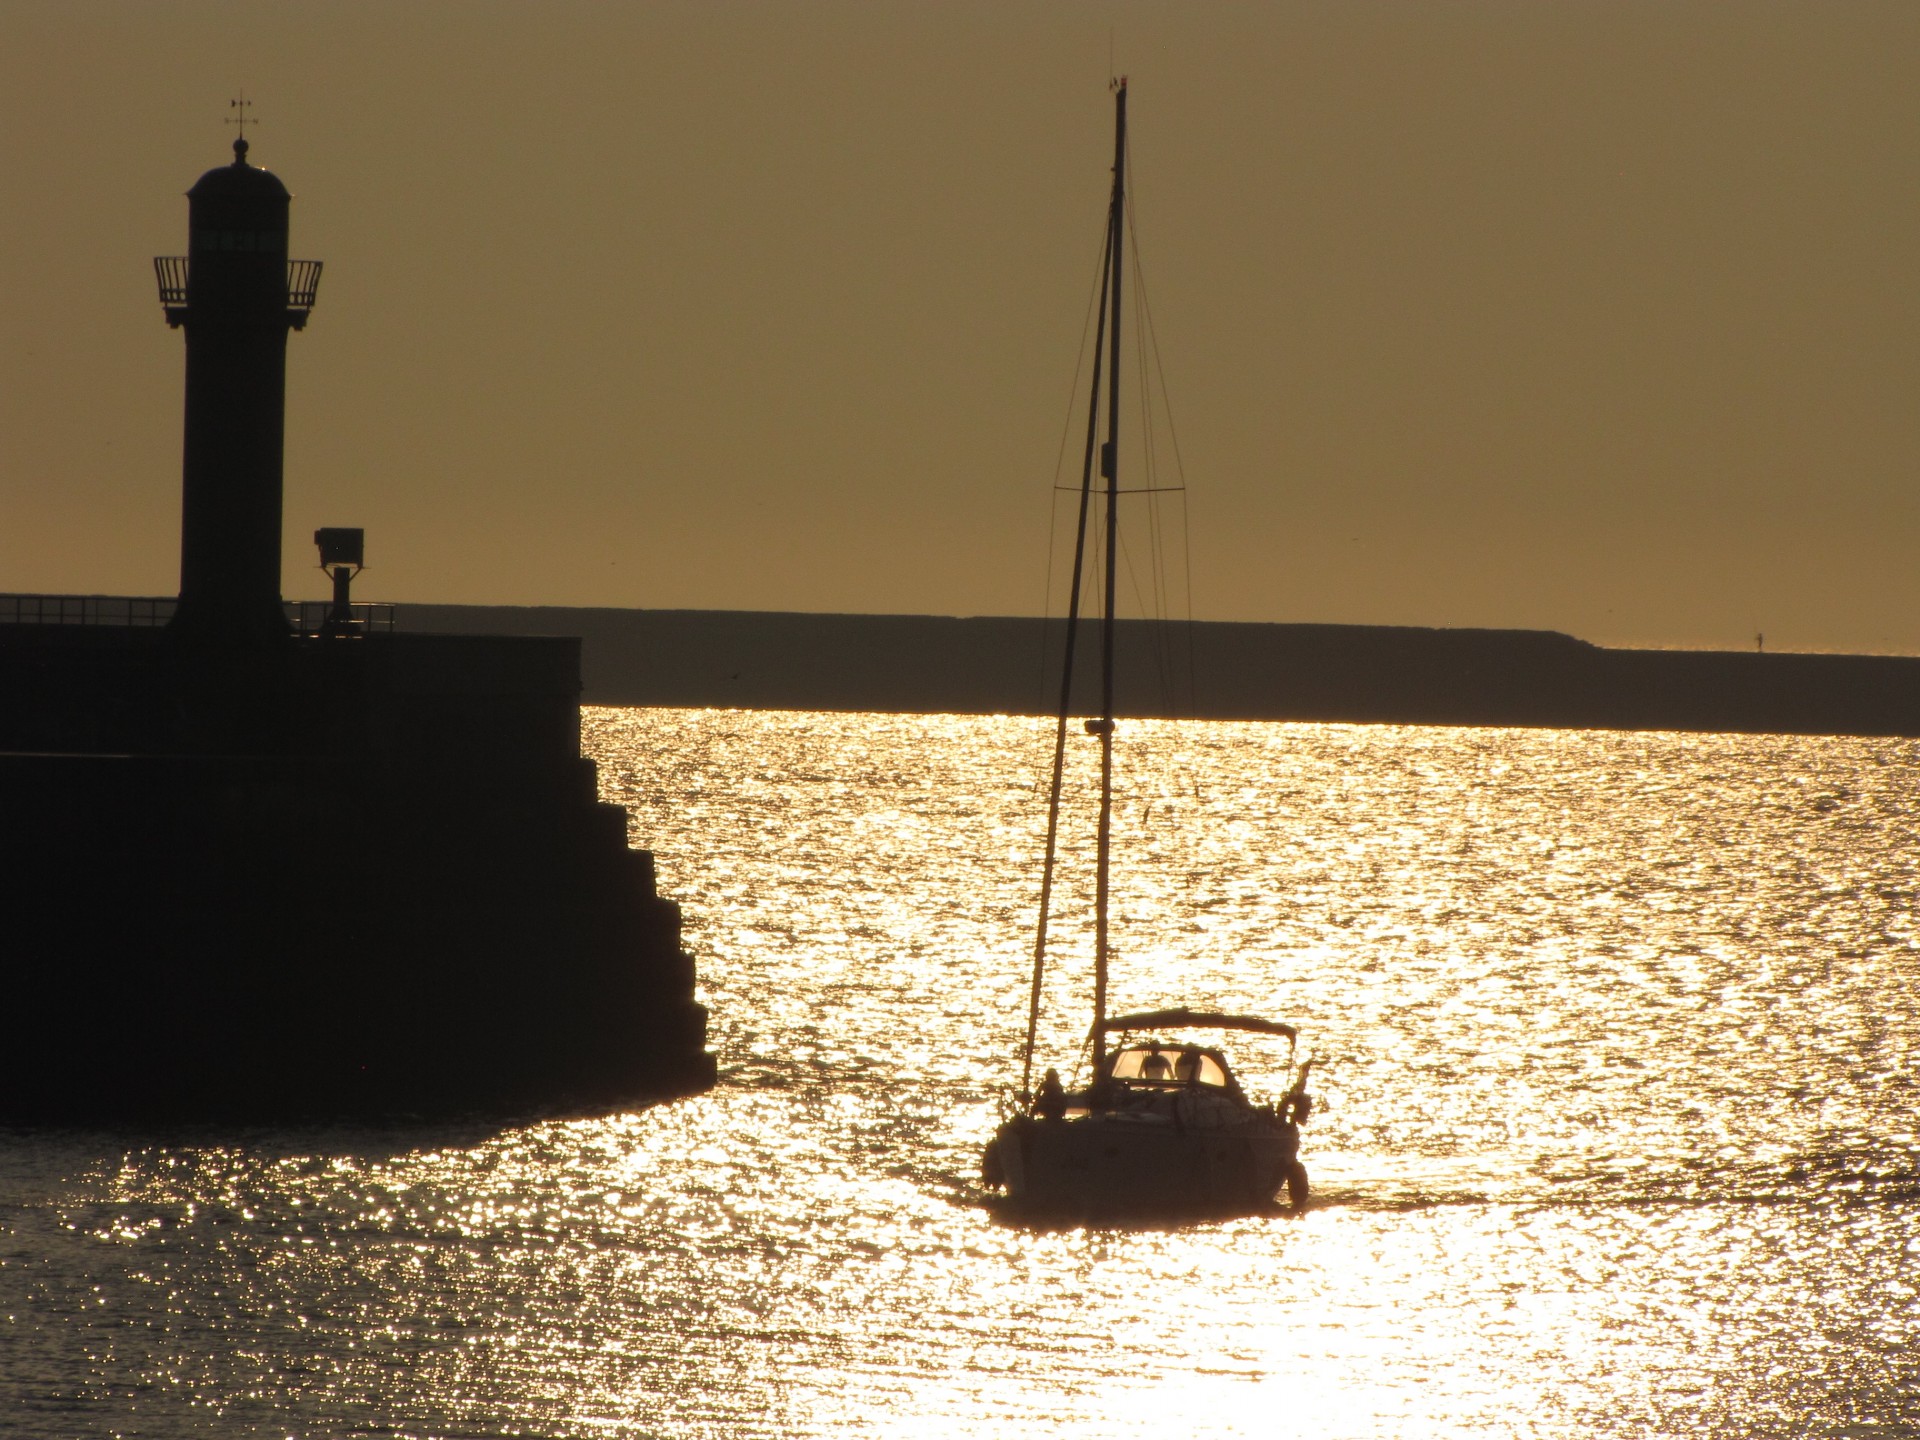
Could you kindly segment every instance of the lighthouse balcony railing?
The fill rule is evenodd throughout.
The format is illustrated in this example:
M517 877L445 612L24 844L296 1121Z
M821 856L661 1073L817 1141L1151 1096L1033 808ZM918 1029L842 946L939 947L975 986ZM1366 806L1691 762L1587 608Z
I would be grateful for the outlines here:
M169 327L177 327L185 320L187 313L188 258L184 256L155 256L154 263L161 301Z
M290 310L310 311L315 304L323 263L318 260L289 260L288 265L288 306Z
M187 256L158 256L153 259L162 305L170 308L184 306L187 301L188 261Z
M185 256L154 256L154 264L160 299L170 325L179 326L188 314L189 257ZM318 260L288 260L287 265L287 311L294 328L302 329L315 303L324 262Z

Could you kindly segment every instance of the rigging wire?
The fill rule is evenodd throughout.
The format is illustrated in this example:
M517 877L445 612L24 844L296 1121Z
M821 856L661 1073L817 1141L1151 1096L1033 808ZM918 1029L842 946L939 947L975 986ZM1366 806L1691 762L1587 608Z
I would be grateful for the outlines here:
M1136 349L1137 388L1142 437L1143 466L1148 478L1146 562L1148 597L1138 597L1143 616L1152 622L1146 630L1160 691L1167 708L1178 714L1179 706L1173 683L1168 633L1164 623L1167 618L1163 536L1157 489L1158 471L1152 392L1146 360L1144 338L1148 332L1137 235L1133 252L1134 324L1143 341Z
M1143 469L1147 486L1147 580L1150 599L1139 595L1139 581L1129 560L1129 569L1143 617L1158 623L1166 617L1158 495L1158 473L1152 391L1145 353L1146 307L1141 251L1135 208L1135 185L1129 152L1125 217L1132 245L1130 256L1133 285L1133 321L1136 335L1143 338L1135 346L1134 370L1140 427ZM1161 632L1156 624L1151 630L1154 659L1164 697L1172 704Z
M1132 255L1142 428L1149 474L1148 510L1155 620L1162 622L1154 628L1154 657L1168 705L1175 712L1195 713L1195 635L1192 600L1191 534L1184 460L1180 450L1170 394L1144 276L1143 251L1134 212L1134 188L1131 151L1128 155L1127 221L1133 245ZM1180 697L1174 677L1178 667L1170 617L1172 586L1167 575L1166 525L1158 497L1162 492L1180 495L1178 516L1182 542L1181 577L1184 596L1186 695ZM1157 394L1173 456L1176 477L1170 486L1158 483L1159 455L1153 398Z
M1163 360L1148 308L1142 354L1150 350L1152 354L1176 470L1176 484L1165 488L1179 495L1180 526L1182 547L1181 569L1184 591L1188 700L1190 712L1197 713L1197 687L1195 649L1196 634L1192 590L1190 491L1186 478Z
M1189 490L1163 359L1146 294L1143 274L1138 273L1140 262L1140 244L1136 233L1134 237L1134 255L1136 270L1136 294L1140 298L1144 317L1140 348L1143 370L1150 352L1176 471L1175 484L1162 488L1179 496L1182 551L1181 568L1184 593L1188 702L1190 713L1197 712L1196 633L1192 596L1191 525Z
M1048 631L1052 607L1052 583L1059 517L1058 493L1065 490L1078 494L1081 486L1065 487L1060 484L1066 450L1078 407L1077 398L1087 355L1087 339L1099 307L1107 266L1107 241L1103 238L1101 257L1090 287L1087 307L1083 319L1083 329L1076 355L1076 363L1057 453L1053 487L1054 498L1050 499L1045 585L1041 613L1039 656L1040 675L1039 694L1046 695L1048 674Z

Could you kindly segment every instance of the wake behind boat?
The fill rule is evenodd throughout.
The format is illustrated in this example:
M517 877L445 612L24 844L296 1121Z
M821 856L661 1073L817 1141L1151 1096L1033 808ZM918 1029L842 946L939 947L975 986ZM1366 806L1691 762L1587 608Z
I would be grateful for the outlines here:
M1059 705L1028 1024L1016 1112L1001 1124L982 1155L983 1178L1021 1216L1076 1219L1159 1219L1260 1213L1270 1208L1283 1188L1296 1209L1308 1199L1307 1173L1298 1158L1299 1128L1312 1111L1306 1083L1312 1062L1293 1067L1294 1028L1280 1021L1178 1008L1107 1017L1114 714L1114 633L1119 507L1120 344L1126 165L1126 84L1117 81L1114 163ZM1096 453L1104 488L1101 714L1084 725L1101 747L1095 907L1094 1001L1089 1081L1070 1093L1051 1068L1036 1092L1031 1083L1045 968L1084 567L1094 524L1093 481ZM1278 1103L1263 1105L1246 1095L1221 1049L1193 1038L1210 1031L1240 1031L1286 1038L1293 1083ZM1097 446L1105 379L1105 440Z

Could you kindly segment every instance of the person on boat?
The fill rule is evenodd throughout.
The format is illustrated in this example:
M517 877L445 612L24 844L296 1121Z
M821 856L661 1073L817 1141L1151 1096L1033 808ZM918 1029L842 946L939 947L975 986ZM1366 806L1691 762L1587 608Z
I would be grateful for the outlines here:
M1296 1210L1305 1208L1310 1196L1310 1184L1307 1170L1298 1157L1300 1142L1300 1125L1309 1118L1312 1108L1311 1098L1304 1087L1313 1062L1309 1061L1292 1089L1275 1108L1281 1129L1281 1152L1282 1170L1289 1203Z
M1039 1088L1034 1107L1035 1113L1041 1120L1056 1121L1064 1118L1067 1100L1057 1069L1049 1066Z
M1163 1082L1172 1078L1172 1067L1164 1056L1156 1048L1143 1062L1139 1075L1142 1080Z
M1298 1158L1300 1139L1300 1128L1293 1118L1293 1108L1289 1106L1282 1109L1280 1120L1281 1136L1280 1142L1281 1168L1289 1203L1297 1210L1305 1206L1310 1196L1310 1185L1306 1168Z
M1301 1069L1292 1088L1283 1099L1280 1107L1282 1119L1289 1119L1297 1124L1304 1124L1311 1116L1313 1104L1307 1089L1307 1083L1316 1062L1309 1058Z

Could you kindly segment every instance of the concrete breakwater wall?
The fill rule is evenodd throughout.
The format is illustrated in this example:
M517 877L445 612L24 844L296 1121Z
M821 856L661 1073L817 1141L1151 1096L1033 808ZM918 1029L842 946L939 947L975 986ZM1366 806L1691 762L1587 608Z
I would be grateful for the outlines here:
M1740 732L1920 736L1920 657L1610 649L1548 631L1200 622L1169 627L1122 622L1117 631L1119 712L1139 716ZM583 698L590 704L1047 714L1056 704L1063 626L1029 618L829 615L796 613L401 605L397 613L402 628L434 631L579 635L583 644ZM1076 694L1084 711L1095 695L1096 632L1089 627L1079 642Z
M299 639L249 652L198 651L159 629L0 627L0 873L7 877L0 973L0 1120L122 1123L593 1112L699 1091L715 1076L677 907L657 893L652 855L628 848L625 811L598 801L593 764L578 754L578 645L566 639L400 636Z

